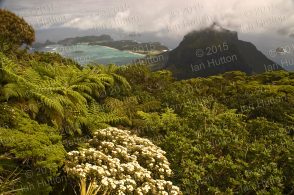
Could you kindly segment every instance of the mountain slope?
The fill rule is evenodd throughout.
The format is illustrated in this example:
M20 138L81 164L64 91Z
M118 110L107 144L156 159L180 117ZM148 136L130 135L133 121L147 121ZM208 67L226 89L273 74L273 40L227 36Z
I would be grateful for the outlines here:
M177 48L169 52L169 59L167 63L166 68L172 71L177 78L184 79L195 77L204 77L223 73L229 71L233 71L237 70L242 71L248 74L252 74L261 73L267 71L266 67L275 64L274 62L270 60L255 47L252 43L239 40L237 32L230 31L222 28L214 24L214 25L206 29L199 31L194 31L186 35ZM282 68L277 64L275 70L282 70Z
M87 36L71 38L67 38L63 40L57 42L58 44L65 45L69 45L81 43L96 42L102 42L109 41L113 41L113 39L108 35L102 35L98 36Z

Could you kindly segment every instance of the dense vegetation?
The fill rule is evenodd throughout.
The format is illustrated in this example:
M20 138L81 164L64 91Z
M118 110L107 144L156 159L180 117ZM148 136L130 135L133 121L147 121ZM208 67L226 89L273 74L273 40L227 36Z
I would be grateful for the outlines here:
M72 194L76 193L86 194L85 183L79 184L67 167L72 167L72 163L93 161L93 157L83 155L85 148L92 152L111 154L104 147L104 140L109 144L124 142L116 137L122 136L129 137L125 148L126 154L133 143L141 142L151 147L145 151L147 156L161 150L165 150L164 165L168 162L173 174L169 179L185 194L294 194L294 146L293 142L294 120L294 74L283 71L269 72L248 77L243 72L228 72L222 75L179 81L174 80L171 73L165 70L151 72L145 65L135 65L118 67L114 65L81 67L72 61L63 58L57 54L43 53L30 54L24 49L17 49L13 46L1 48L0 60L0 191L4 194ZM20 46L26 38L22 37L15 41L8 41L18 38L12 33L0 34L1 41L7 39L5 45L9 43ZM117 133L107 137L109 125L130 131ZM95 186L100 186L99 179L93 181L89 176L85 182L93 182L88 189L95 195ZM160 170L156 167L152 171L152 175L159 175ZM7 15L7 11L1 10L0 16ZM139 137L150 139L154 145L148 141ZM158 194L158 192L149 191L149 194ZM136 153L140 159L144 154ZM71 154L78 157L71 160ZM125 155L130 158L136 158L129 154ZM108 177L117 177L109 173ZM139 194L145 194L145 188ZM123 155L118 159L126 159ZM129 190L126 194L132 194ZM80 154L83 158L79 159ZM163 181L167 185L171 185Z
M16 15L6 10L1 10L0 25L0 49L8 51L16 48L23 44L31 45L35 39L35 34L33 28L24 21L24 19L20 18Z

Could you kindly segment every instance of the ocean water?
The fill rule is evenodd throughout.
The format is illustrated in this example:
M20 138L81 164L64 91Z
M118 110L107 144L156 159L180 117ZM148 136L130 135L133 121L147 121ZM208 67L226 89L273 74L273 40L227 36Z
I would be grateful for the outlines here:
M80 64L83 65L92 63L105 64L110 64L123 65L132 63L134 60L139 59L144 57L145 56L141 54L137 54L126 51L122 51L112 48L96 45L80 44L68 46L59 45L55 44L57 45L49 45L41 49L38 50L40 51L51 52L56 52L62 55L62 56L70 58L76 61Z

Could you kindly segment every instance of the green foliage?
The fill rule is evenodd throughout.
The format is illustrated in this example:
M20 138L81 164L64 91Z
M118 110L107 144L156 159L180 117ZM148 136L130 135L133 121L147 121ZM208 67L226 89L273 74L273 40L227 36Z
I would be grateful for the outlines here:
M35 34L33 29L30 25L26 23L24 19L21 18L7 10L1 9L0 10L0 30L1 28L0 35L0 50L3 51L7 51L13 48L15 48L19 47L23 44L31 45L35 39Z
M35 53L28 55L22 55L18 57L23 59L25 62L32 60L34 61L32 62L37 62L38 64L42 63L43 64L48 64L56 66L65 65L70 66L74 66L80 69L81 69L80 65L76 62L73 60L69 58L66 58L66 59L59 54L58 53L44 52L35 52Z
M252 76L236 71L206 78L197 78L175 82L170 71L164 70L152 72L145 66L135 65L118 67L114 65L105 66L99 65L90 65L82 68L72 61L64 58L57 54L41 53L29 53L25 50L14 50L22 44L30 44L33 40L33 30L21 19L7 11L0 9L0 24L4 30L0 35L1 42L0 67L0 193L15 193L11 191L22 189L18 194L51 194L73 194L77 187L61 170L65 159L65 150L76 150L87 146L86 141L92 138L94 131L111 126L129 129L135 134L148 138L167 152L166 156L174 173L172 180L186 194L293 194L294 187L294 73L285 71L269 72ZM54 182L56 178L66 178L58 183ZM33 177L28 177L28 173L33 173ZM109 142L116 142L112 138Z
M151 130L156 135L160 134L160 130L166 128L164 132L165 137L158 140L158 142L167 153L167 157L172 163L172 168L175 172L175 179L180 185L183 192L190 194L197 192L201 194L230 193L262 193L266 192L277 193L283 193L283 190L293 186L293 165L293 153L294 147L293 140L287 135L287 131L280 125L270 122L263 118L259 118L246 122L243 115L237 114L232 110L224 109L222 105L213 104L211 108L203 105L190 105L185 106L186 113L181 119L176 115L168 112L161 115L155 114L140 113L145 121L146 128ZM186 123L179 126L181 120ZM168 118L162 116L169 116Z
M87 126L89 131L92 133L95 129L96 128L105 128L111 126L109 125L126 124L130 124L130 123L129 119L125 116L121 116L116 114L117 113L109 112L105 111L100 105L94 102L93 102L89 105L89 109L87 114L79 119L83 125Z
M141 133L151 136L155 139L157 135L159 138L160 139L162 135L166 135L171 130L175 130L181 127L181 121L179 117L175 114L173 110L169 108L167 108L164 112L160 114L156 113L146 113L142 111L138 111L138 115L144 120L144 125L141 125Z
M225 194L268 193L276 194L289 193L293 190L293 127L294 123L292 73L287 74L282 72L255 76L247 76L239 72L233 72L222 75L206 78L197 78L184 81L174 81L168 71L152 72L142 66L118 67L113 65L107 66L90 66L82 68L71 65L35 60L33 56L25 66L22 65L26 58L19 59L1 54L1 75L0 101L9 103L12 108L22 113L26 111L28 115L17 118L45 124L41 126L35 122L34 127L24 128L22 120L10 120L14 116L9 114L1 116L2 129L7 139L13 137L18 141L6 143L3 154L10 154L14 156L13 162L15 167L19 167L19 159L23 161L28 158L29 165L21 167L25 170L34 170L39 167L43 167L47 170L54 170L50 174L38 176L37 183L46 178L54 178L60 172L56 171L62 163L61 150L51 146L52 135L46 130L53 129L59 141L62 135L63 147L70 150L85 145L83 137L92 136L95 129L113 126L121 126L129 128L138 135L147 137L163 148L174 172L173 181L186 194L210 194L221 193ZM51 153L47 154L43 146L49 148L53 147ZM23 183L28 179L21 175L19 180ZM44 188L44 193L50 191L50 185ZM64 182L63 187L71 188L69 183ZM39 193L39 189L31 189L31 193ZM59 159L61 164L53 164ZM26 129L34 129L33 133Z
M28 116L19 110L6 104L1 104L0 107L1 112L0 129L1 150L0 161L0 174L5 176L7 169L12 172L16 169L22 170L19 174L21 183L17 183L14 187L23 188L27 185L32 184L36 184L37 180L34 179L38 177L40 181L49 179L57 175L58 170L63 164L65 153L61 140L61 136L59 135L57 130L46 125L40 125L35 121L31 120ZM43 191L45 192L50 190L50 185L44 182L44 185L34 185L37 191ZM32 177L28 177L28 172L33 174ZM45 172L38 172L41 168Z
M134 130L141 135L149 137L162 147L167 153L167 157L172 163L172 168L175 173L175 181L186 194L193 194L238 193L242 194L251 193L271 193L275 194L290 193L293 189L293 108L293 94L292 85L293 73L277 72L269 73L253 76L248 76L239 72L233 72L207 78L198 78L170 83L158 93L150 94L161 101L162 112L136 112L140 118L134 125ZM136 91L143 93L143 88L136 87ZM144 82L138 86L145 86ZM167 112L163 108L168 108Z
M129 89L130 87L127 81L122 77L109 70L106 72L100 67L93 67L85 68L81 70L73 66L56 66L48 65L40 66L32 64L31 66L24 69L16 64L11 60L7 58L4 54L0 54L1 62L1 73L3 76L3 87L1 91L3 100L7 100L13 102L17 101L20 108L30 114L32 118L36 119L40 122L44 122L63 130L71 134L76 132L81 133L81 125L86 123L84 118L88 116L89 108L88 102L92 102L106 92L107 89L117 85L123 88Z

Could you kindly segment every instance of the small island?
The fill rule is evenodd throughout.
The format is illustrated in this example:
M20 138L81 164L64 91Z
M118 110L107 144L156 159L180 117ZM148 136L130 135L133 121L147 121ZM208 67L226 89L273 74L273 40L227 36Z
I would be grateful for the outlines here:
M33 48L39 49L40 48L45 47L49 45L57 44L65 46L70 46L78 44L82 44L97 45L108 47L124 51L128 51L134 53L142 54L147 55L156 55L168 51L167 47L158 42L150 42L142 43L131 40L113 40L111 36L107 35L102 35L98 36L86 36L80 37L68 38L55 42L50 41L48 40L44 43L39 43L37 42L33 44Z

